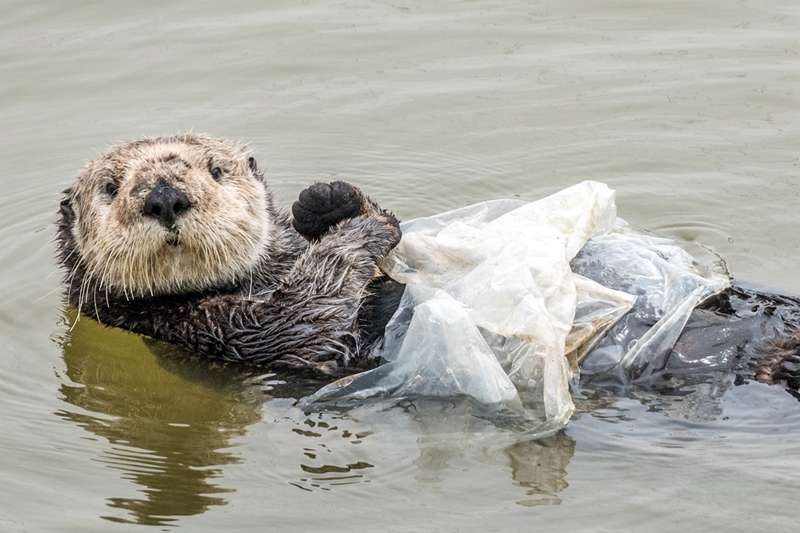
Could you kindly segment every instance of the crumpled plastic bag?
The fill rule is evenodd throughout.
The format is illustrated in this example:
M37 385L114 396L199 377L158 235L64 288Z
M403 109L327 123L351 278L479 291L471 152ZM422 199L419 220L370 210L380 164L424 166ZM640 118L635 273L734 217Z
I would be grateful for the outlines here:
M511 413L535 423L527 429L531 437L543 437L565 426L574 409L569 386L582 359L596 361L605 373L639 372L674 342L693 307L703 298L724 288L727 279L705 270L674 242L639 234L616 217L615 193L604 184L587 181L533 203L502 199L402 223L403 239L382 265L385 272L407 286L401 304L387 327L381 358L386 362L378 368L334 382L303 401L307 405L324 402L357 401L375 397L405 398L466 396L498 412ZM629 328L619 335L635 330L642 335L612 363L605 333L618 327L629 311L642 301L656 320L654 331ZM616 270L630 271L630 276L611 276ZM641 274L648 278L641 284L636 280Z
M695 307L704 300L730 286L730 278L724 265L704 266L673 240L655 236L619 220L611 233L596 236L587 243L571 264L572 269L607 287L636 295L637 299L631 311L610 330L596 349L587 356L582 367L583 374L601 375L624 384L645 378L662 368Z

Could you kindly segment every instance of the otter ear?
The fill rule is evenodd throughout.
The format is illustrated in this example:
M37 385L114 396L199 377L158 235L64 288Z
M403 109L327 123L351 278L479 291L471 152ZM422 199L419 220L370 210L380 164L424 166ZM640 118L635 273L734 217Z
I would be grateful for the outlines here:
M71 215L74 213L72 206L73 191L71 187L70 187L61 192L64 196L60 203L59 213L66 216Z
M254 157L253 158L252 156L248 158L248 164L250 169L253 173L257 173L258 171L257 163Z

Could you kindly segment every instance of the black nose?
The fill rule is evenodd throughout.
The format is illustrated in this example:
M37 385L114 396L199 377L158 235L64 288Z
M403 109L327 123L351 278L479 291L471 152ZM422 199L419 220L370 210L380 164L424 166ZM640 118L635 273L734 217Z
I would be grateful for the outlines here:
M143 210L145 214L152 216L158 219L168 228L172 228L178 215L188 209L191 205L187 196L182 192L172 186L170 182L165 179L161 178L153 189L146 198Z

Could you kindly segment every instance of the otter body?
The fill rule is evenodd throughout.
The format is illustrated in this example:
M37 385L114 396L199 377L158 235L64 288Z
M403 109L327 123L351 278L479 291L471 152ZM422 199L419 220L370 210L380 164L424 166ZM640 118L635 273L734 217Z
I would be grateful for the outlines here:
M703 302L694 309L672 349L649 361L645 367L637 369L631 377L641 383L668 386L674 377L696 377L716 371L733 371L742 379L751 379L770 384L782 384L796 392L800 386L800 336L797 329L800 324L800 298L772 293L742 285L735 285ZM611 346L628 346L640 338L658 321L658 317L642 299L638 299L632 310L611 328L597 347L601 349ZM592 360L591 353L580 369L582 378L598 384L617 377L610 373L615 365ZM580 273L617 290L632 292L625 284L600 272L583 269Z
M751 379L770 384L783 384L795 392L800 385L800 298L778 294L741 284L734 285L701 303L693 310L674 345L640 367L629 367L622 381L633 380L643 384L669 387L674 378L701 378L714 371L734 371L740 379ZM610 329L583 363L581 369L582 379L598 383L619 381L614 358L608 356L615 352L621 355L648 332L661 319L662 313L644 298L637 298L632 308ZM571 263L572 270L609 288L631 294L638 294L638 280L593 258L590 251L585 259L583 249Z
M115 146L105 155L89 163L61 201L57 238L70 302L83 313L107 325L120 327L227 361L324 370L367 368L375 363L368 357L402 291L396 283L381 277L377 265L401 239L398 220L367 199L361 192L346 183L318 184L304 191L293 207L294 219L276 206L256 163L242 145L201 135L186 134L151 138Z
M202 135L188 134L150 138L119 145L88 165L70 188L63 192L57 238L71 305L105 325L120 327L224 361L348 373L378 365L371 351L382 339L384 328L399 302L404 287L379 273L378 264L400 240L399 221L347 183L317 184L303 191L289 214L277 208L253 157L239 144ZM703 369L726 369L768 383L782 383L793 389L800 387L800 300L736 287L697 308L672 351L648 369L648 375L690 374ZM652 324L646 311L628 315L610 331L603 343L626 345L637 328L645 332ZM584 275L623 292L627 288L609 272L582 271Z

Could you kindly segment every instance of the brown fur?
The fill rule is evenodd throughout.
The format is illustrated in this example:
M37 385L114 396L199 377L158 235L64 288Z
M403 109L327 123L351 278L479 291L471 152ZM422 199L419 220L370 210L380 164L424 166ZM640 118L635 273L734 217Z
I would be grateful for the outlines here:
M292 226L290 217L276 206L262 176L245 146L195 133L151 138L115 146L106 154L88 164L72 186L65 191L58 224L59 250L70 300L81 312L106 324L124 328L226 360L299 367L361 366L368 350L361 338L379 339L370 328L383 327L360 313L379 274L377 265L400 240L399 222L349 185L339 183L336 189L357 206L356 211L335 220L322 235L302 236ZM147 202L154 197L160 182L188 202L173 216L160 219L147 210ZM318 185L305 199L312 202L320 190Z
M784 385L791 389L796 390L800 389L800 331L794 327L784 336L777 336L766 343L762 351L762 357L755 361L755 379L765 383Z
M347 183L318 184L302 192L294 207L297 221L276 206L260 172L245 146L203 135L185 134L144 139L116 146L87 165L61 201L58 241L70 302L83 313L110 326L121 327L228 361L328 370L365 368L377 363L368 356L402 295L402 286L380 277L377 265L401 238L397 220ZM663 372L693 372L703 368L705 355L729 345L747 375L767 383L781 383L793 389L800 388L800 303L794 298L734 287L713 301L705 311L727 318L720 324L685 330ZM162 220L146 210L146 203L161 182L169 185L172 194L184 196L190 207Z
M275 232L267 207L271 199L259 179L248 166L248 153L242 146L204 136L185 135L137 141L114 147L108 154L88 164L66 195L75 211L73 234L89 276L84 282L98 281L100 287L134 297L177 293L223 286L250 274L253 267L268 249ZM162 176L169 176L174 186L185 193L192 203L192 208L169 229L142 212L145 196ZM215 183L209 171L215 167L222 168L225 186ZM119 187L114 198L105 190L110 183Z

